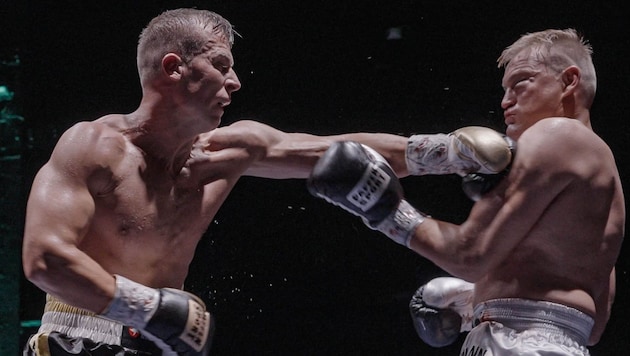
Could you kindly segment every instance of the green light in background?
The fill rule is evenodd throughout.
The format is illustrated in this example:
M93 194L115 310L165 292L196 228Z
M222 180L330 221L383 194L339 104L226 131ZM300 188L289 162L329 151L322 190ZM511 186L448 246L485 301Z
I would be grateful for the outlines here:
M39 327L41 324L41 320L22 320L20 324L22 328L32 328Z

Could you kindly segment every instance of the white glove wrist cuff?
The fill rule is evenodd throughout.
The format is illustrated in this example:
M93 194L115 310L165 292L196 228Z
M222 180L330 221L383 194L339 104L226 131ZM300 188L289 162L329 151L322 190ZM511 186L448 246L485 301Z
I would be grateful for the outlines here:
M160 295L157 289L151 288L135 282L119 275L113 275L116 279L116 290L113 300L102 314L102 316L112 320L118 321L126 325L142 329L151 318L157 309L159 303Z
M396 242L409 248L411 237L417 226L425 220L426 216L419 212L405 200L403 199L395 211L375 227L376 230L380 231Z
M422 134L418 135L414 135L408 138L405 158L408 172L411 175L440 175L456 173L462 175L462 172L469 170L467 166L469 163L458 158L457 153L452 147L454 138L451 134Z

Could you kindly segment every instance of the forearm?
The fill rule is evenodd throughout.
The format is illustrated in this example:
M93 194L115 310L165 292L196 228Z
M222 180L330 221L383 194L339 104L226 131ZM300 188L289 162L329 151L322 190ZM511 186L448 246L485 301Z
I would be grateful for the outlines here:
M339 141L355 141L370 146L386 158L399 177L406 176L407 172L405 160L406 138L390 134L376 133L354 133L326 136L321 136L299 133L284 133L271 144L265 154L260 160L254 162L245 174L273 178L307 178L315 164L332 143Z
M83 252L73 247L60 247L55 250L50 250L36 257L25 259L25 273L27 278L38 287L44 291L60 299L68 304L97 313L102 312L112 299L115 289L114 277Z
M409 248L431 261L439 267L453 276L469 281L475 281L486 272L486 266L481 258L474 258L474 249L472 245L468 243L462 237L461 226L435 219L429 218L417 227L411 238Z
M349 133L332 137L337 141L355 141L371 147L385 158L396 174L400 178L404 177L409 175L405 159L408 140L409 137L384 133Z

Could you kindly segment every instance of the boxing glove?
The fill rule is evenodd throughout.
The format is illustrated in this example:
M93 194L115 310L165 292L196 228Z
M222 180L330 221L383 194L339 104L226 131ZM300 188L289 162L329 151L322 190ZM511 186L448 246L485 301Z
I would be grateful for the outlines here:
M515 144L510 138L489 128L477 126L469 126L457 130L449 134L434 134L414 135L409 137L406 152L406 163L409 174L414 175L441 174L457 174L461 176L471 173L496 174L506 169L512 161Z
M213 325L210 314L206 310L205 305L201 299L185 291L169 288L154 289L132 281L116 274L116 293L114 299L101 315L137 329L164 350L164 355L192 356L207 355L210 347L213 329Z
M507 174L508 170L507 169L502 172L497 174L490 174L472 173L465 175L462 179L462 190L471 200L476 201L480 200L482 196L494 188Z
M418 212L407 202L403 198L403 189L398 179L387 161L375 151L367 146L351 141L334 142L317 162L307 180L307 187L310 193L344 209L360 217L368 227L382 232L395 241L408 247L411 234L417 225L424 221L424 215Z
M412 297L409 306L415 330L421 339L426 343L434 347L443 347L454 343L461 332L472 330L473 310L472 301L474 288L474 284L452 277L440 277L432 280L419 288Z

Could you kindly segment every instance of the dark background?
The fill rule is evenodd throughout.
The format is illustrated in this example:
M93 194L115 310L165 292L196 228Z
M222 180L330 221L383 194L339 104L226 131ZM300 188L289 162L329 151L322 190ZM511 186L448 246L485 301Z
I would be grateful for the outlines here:
M19 108L32 141L23 155L23 192L17 202L4 206L21 225L24 201L34 173L46 161L59 134L77 121L95 119L106 113L134 111L141 96L135 65L135 46L139 32L151 18L166 9L192 6L216 11L230 20L241 35L232 49L243 88L235 94L223 123L251 117L283 130L328 134L356 131L376 131L402 134L444 132L467 125L483 125L502 130L500 71L495 62L502 49L524 33L550 28L574 27L592 42L599 83L598 93L592 112L593 126L615 152L624 186L629 185L627 142L630 131L626 122L630 99L628 10L621 10L621 3L572 1L330 1L119 1L27 1L2 2L0 55L7 59L17 53L22 63L8 75L16 91L15 105ZM243 177L200 242L186 288L202 296L219 321L213 349L216 355L334 355L343 354L456 355L462 340L450 348L429 349L416 336L406 307L415 288L442 272L430 262L363 226L359 219L310 196L301 180L276 181ZM458 177L408 177L402 182L411 203L437 218L458 222L465 220L471 204L460 191ZM618 294L609 326L600 344L591 349L593 355L626 354L630 344L625 323L630 316L628 247L625 243L618 265ZM21 286L21 320L39 319L43 303L42 293L24 280ZM388 29L399 28L402 39L387 40Z

